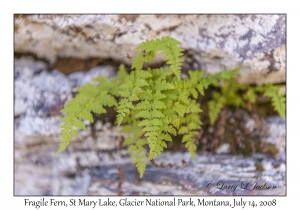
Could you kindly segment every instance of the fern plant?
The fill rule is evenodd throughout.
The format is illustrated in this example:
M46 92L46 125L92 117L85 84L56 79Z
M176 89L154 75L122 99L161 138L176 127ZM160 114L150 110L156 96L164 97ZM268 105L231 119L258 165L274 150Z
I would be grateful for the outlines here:
M60 146L57 153L61 153L78 133L77 130L86 128L84 121L93 122L92 112L101 114L106 112L105 107L113 107L117 113L116 124L123 127L120 132L129 134L122 145L128 146L127 150L142 179L147 163L160 155L168 146L167 142L172 142L172 137L178 135L182 135L182 142L190 153L194 159L197 146L197 140L202 123L199 114L202 110L198 101L199 94L204 95L204 90L211 85L219 86L219 81L227 80L235 77L238 73L239 69L225 71L212 75L205 75L203 71L188 71L189 77L185 79L181 78L182 53L183 49L179 47L180 42L170 37L162 37L161 39L151 40L147 40L140 44L136 49L140 51L134 59L131 67L132 71L128 74L123 65L121 65L116 78L109 80L104 77L99 77L95 79L93 83L77 88L78 92L75 98L66 103L62 112L67 114L62 119L63 123L61 127L62 131ZM165 60L169 67L150 69L152 68L143 69L144 63L150 62L154 58L158 52L166 55ZM230 100L224 99L215 93L214 99L220 99L220 103L210 102L210 108L213 108L216 112L211 114L213 122L219 111ZM265 93L269 96L274 95L274 92L270 91ZM275 103L282 100L280 97ZM224 93L227 90L224 86Z
M280 85L273 85L269 84L267 85L251 86L247 84L238 84L235 80L231 79L221 86L221 93L216 91L212 91L212 99L208 102L209 112L209 119L211 124L214 124L219 114L226 105L245 108L247 102L254 104L259 93L263 94L266 97L270 98L274 108L282 118L285 118L286 104L285 94L280 91ZM219 84L215 85L219 87Z

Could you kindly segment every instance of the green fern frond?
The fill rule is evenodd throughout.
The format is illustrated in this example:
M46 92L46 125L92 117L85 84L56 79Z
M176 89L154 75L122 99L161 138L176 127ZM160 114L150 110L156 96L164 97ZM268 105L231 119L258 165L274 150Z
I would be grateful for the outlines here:
M237 76L240 70L240 68L235 68L237 69L222 71L217 73L212 76L215 77L217 79L222 80L226 80L234 78Z
M123 143L123 146L129 146L127 150L128 153L131 153L131 158L137 169L140 175L140 178L142 178L145 171L146 165L148 161L148 159L146 155L146 151L144 147L144 146L148 144L146 140L142 138L144 136L145 132L144 132L139 129L136 121L134 121L130 126L128 125L123 127L120 132L125 133L130 133L131 135L127 137Z
M78 136L77 128L82 129L86 128L82 121L86 120L93 123L93 118L91 112L99 113L99 114L107 112L102 106L113 106L117 105L115 98L106 91L101 92L97 84L87 84L83 86L76 89L80 92L76 95L77 96L65 104L65 108L60 111L66 113L66 117L65 115L62 119L63 123L61 127L62 131L61 140L59 148L57 154L61 153L73 139L73 137Z
M133 108L134 110L134 107L132 103L132 102L129 101L125 98L123 99L119 102L119 106L117 108L117 114L118 112L117 118L117 122L118 126L121 124L126 115L128 115Z
M193 158L195 157L195 153L197 148L197 143L199 142L195 140L196 136L196 134L199 134L199 131L201 128L202 123L198 115L198 112L194 112L196 113L190 113L185 116L180 118L181 124L181 126L178 131L179 134L184 134L182 139L182 143L185 143L185 145L188 150Z
M237 69L222 71L215 74L212 74L208 75L203 79L202 80L204 89L206 89L209 85L218 86L220 85L219 81L229 80L236 77L240 70L240 68L237 68Z
M170 135L166 134L164 135L160 135L154 138L150 138L149 146L150 148L150 154L148 158L150 160L151 160L159 156L160 156L161 152L166 148L167 148L167 145L165 141L163 140L167 140L164 138L166 137L168 141L169 140L168 136Z
M222 109L227 105L246 108L246 102L255 103L257 96L257 92L261 92L265 96L271 98L272 104L274 108L279 114L283 119L285 116L285 98L283 93L279 92L279 86L267 85L252 86L245 84L239 84L235 81L231 79L226 82L221 88L221 95L217 92L213 91L213 98L208 102L210 123L213 124L217 118ZM228 76L220 75L216 77L224 78L228 78ZM235 75L236 71L231 74Z
M145 153L146 153L144 148L143 146L148 142L143 139L139 139L134 143L136 144L131 145L127 150L128 153L131 153L131 158L137 169L140 175L140 178L142 178L146 168L146 165L148 161L148 159Z
M67 103L66 103L64 108L60 111L67 114L61 119L63 123L61 126L62 132L60 145L57 154L61 153L67 146L71 142L74 137L78 135L77 129L81 129L85 130L87 128L83 122L85 120L93 122L92 112L100 114L106 113L104 106L112 107L116 107L118 104L115 98L119 96L119 86L127 79L128 75L123 64L119 69L118 78L113 79L109 80L105 77L100 76L94 79L92 84L87 84L77 88L78 92L76 96Z
M214 92L213 93L213 100L211 100L208 102L209 112L209 117L210 123L212 126L215 122L218 116L221 111L225 106L226 102L226 99L219 94L220 93Z
M132 65L132 69L141 70L144 62L148 62L155 57L155 52L162 51L162 53L166 55L165 59L170 66L170 68L174 74L175 74L177 79L180 80L181 78L181 65L183 60L181 58L183 49L179 47L181 43L175 39L174 39L170 37L162 37L161 39L151 40L147 40L139 45L136 49L141 51L133 61Z
M247 101L251 102L253 104L255 103L257 96L256 91L255 93L255 88L249 87L245 94L244 93L243 98Z
M195 131L192 132L187 133L189 134L184 135L182 139L182 143L185 143L185 146L191 155L194 160L195 156L195 155L197 147L197 141L195 141L195 136L199 133Z
M263 95L271 98L271 100L272 104L275 109L279 114L282 118L285 118L286 108L286 100L284 94L279 91L280 86L270 86L264 91Z

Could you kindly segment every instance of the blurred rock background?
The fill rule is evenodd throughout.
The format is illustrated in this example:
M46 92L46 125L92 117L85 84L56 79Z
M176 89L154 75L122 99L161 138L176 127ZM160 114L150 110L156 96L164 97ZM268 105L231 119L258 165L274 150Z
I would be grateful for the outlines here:
M69 146L66 151L59 155L55 155L59 143L61 110L65 102L73 97L75 87L83 85L99 75L113 77L116 73L119 64L124 63L129 67L132 61L125 56L135 54L134 48L145 39L153 39L165 36L171 36L182 42L184 53L183 73L191 69L202 69L210 73L238 67L242 68L237 81L242 83L259 84L285 84L286 80L286 15L122 15L15 15L14 27L15 43L14 81L15 163L15 195L197 195L285 195L286 177L286 155L285 151L286 121L275 114L262 116L239 109L228 109L221 113L225 123L233 123L237 127L235 133L251 133L251 140L242 137L239 148L218 136L219 124L210 129L210 134L201 142L202 146L194 161L181 147L166 152L146 169L145 177L140 180L125 150L118 147L122 136L112 122L113 116L105 116L80 134ZM277 186L271 190L245 190L238 188L235 192L214 187L207 187L208 182L223 181L239 186L242 181ZM231 154L241 148L249 146L247 142L254 142L251 150L253 154L249 157L242 154ZM163 65L163 56L158 56L151 65ZM231 117L237 121L232 122ZM274 149L269 144L275 145Z

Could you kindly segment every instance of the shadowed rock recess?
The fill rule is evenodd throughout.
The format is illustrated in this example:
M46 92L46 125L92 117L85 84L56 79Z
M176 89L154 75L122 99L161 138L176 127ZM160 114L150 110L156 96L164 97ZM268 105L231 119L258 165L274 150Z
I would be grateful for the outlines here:
M134 48L145 39L170 36L179 40L185 50L184 55L183 74L185 69L204 69L211 73L240 66L242 70L238 78L240 82L253 83L285 83L285 39L286 15L281 15L15 15L15 23L14 100L14 195L21 195L286 195L286 121L274 113L261 115L236 108L227 108L221 112L218 122L212 127L204 120L203 126L206 130L199 141L199 148L193 161L187 151L175 142L173 146L153 162L148 164L143 178L139 180L139 176L125 148L118 147L124 136L113 123L115 115L112 111L102 116L92 125L87 124L87 130L79 132L78 138L74 139L63 153L55 155L59 145L61 110L65 102L69 101L75 94L75 87L85 84L98 76L114 77L119 63L130 65L131 60L126 57L127 53L134 56ZM159 56L152 65L161 64L163 58Z

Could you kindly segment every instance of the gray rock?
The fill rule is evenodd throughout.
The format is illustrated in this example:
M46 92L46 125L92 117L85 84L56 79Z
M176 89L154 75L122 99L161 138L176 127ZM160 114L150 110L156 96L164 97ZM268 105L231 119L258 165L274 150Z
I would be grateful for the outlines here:
M285 155L280 154L274 158L261 154L256 154L251 158L241 156L223 155L214 155L207 153L201 155L197 154L193 161L189 153L173 152L165 152L155 160L156 165L163 166L159 169L148 163L144 177L141 181L125 149L118 150L118 144L122 137L114 127L109 130L103 130L106 126L102 126L96 132L97 139L90 138L90 130L81 133L68 147L66 151L59 155L54 154L58 147L59 135L26 135L18 129L15 135L15 195L116 195L120 194L127 195L285 195L286 171ZM256 181L261 185L277 186L271 190L250 190L250 186L253 188ZM239 186L234 190L219 189L217 183L226 180L226 185ZM118 176L118 167L122 167L125 177L120 186L120 180ZM243 182L249 183L249 190L244 190L240 187ZM263 171L256 171L256 165L261 165ZM214 183L214 186L206 186L210 183Z
M31 57L24 57L15 60L15 106L14 115L17 116L24 115L34 117L42 117L60 114L60 111L65 103L71 99L74 88L92 81L92 79L98 76L112 77L114 74L113 68L109 67L99 66L94 68L87 72L77 72L67 76L56 70L47 71L48 65L41 61L34 62Z
M224 144L223 144L217 149L216 154L229 154L231 149L230 148L230 144L226 143Z
M171 36L182 42L182 47L189 52L191 57L196 61L195 68L204 69L209 73L213 73L227 69L242 67L239 79L240 82L253 83L280 83L286 81L285 73L286 69L285 59L286 33L286 15L282 14L276 15L247 15L29 15L15 16L15 52L30 52L53 63L60 57L71 57L85 59L93 57L102 58L110 58L130 65L131 61L126 58L126 54L135 55L134 48L144 40L158 38L164 36ZM164 58L160 56L155 61L160 61Z
M99 76L101 76L109 78L116 75L113 72L113 68L106 66L98 66L96 67L95 67L86 72L75 72L69 75L68 78L72 80L76 81L76 87L79 87L87 83L93 82L92 81L93 79Z
M23 57L16 59L15 57L14 62L14 75L15 79L19 77L21 75L24 77L31 77L35 74L39 73L48 69L49 68L47 64L45 62L33 59L31 56L21 56Z
M45 116L51 114L58 114L63 107L65 102L71 99L71 92L72 88L76 84L56 70L49 72L44 71L34 76L34 68L30 69L24 65L23 69L21 66L17 66L18 71L21 72L15 80L15 117L25 113L28 116Z
M60 127L61 123L60 121L61 117L60 116L48 117L43 117L37 116L33 117L25 115L26 116L20 116L20 117L17 121L18 125L16 129L20 132L27 135L43 135L47 136L52 135L57 135L61 133Z

